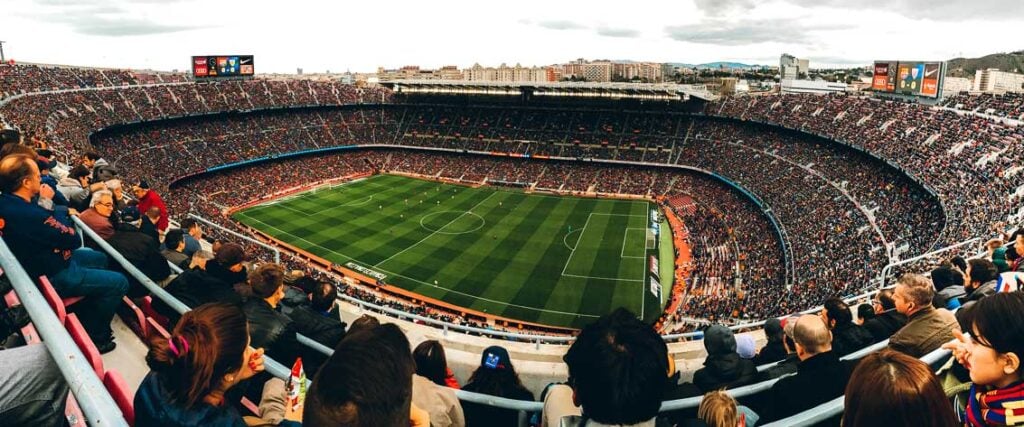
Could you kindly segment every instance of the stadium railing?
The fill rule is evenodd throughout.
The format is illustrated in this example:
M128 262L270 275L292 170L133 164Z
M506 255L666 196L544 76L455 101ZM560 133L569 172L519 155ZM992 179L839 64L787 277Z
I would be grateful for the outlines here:
M924 254L903 260L890 263L883 267L878 278L882 287L884 287L888 276L892 268L918 261L942 253L981 241L981 237L977 237Z
M765 425L764 427L793 427L812 426L840 415L844 409L845 395L844 395L808 410L794 415ZM920 360L928 364L933 370L937 370L948 361L952 354L950 350L938 349L921 357Z
M270 245L234 231L215 223L193 213L189 213L188 217L192 218L202 223L239 238L260 246L273 252L275 256L275 263L280 264L281 262L281 253L279 248Z
M89 425L104 426L128 426L123 414L79 348L74 342L51 308L40 293L34 282L28 275L4 241L0 238L0 264L11 283L21 303L31 318L34 326L51 356L68 384Z

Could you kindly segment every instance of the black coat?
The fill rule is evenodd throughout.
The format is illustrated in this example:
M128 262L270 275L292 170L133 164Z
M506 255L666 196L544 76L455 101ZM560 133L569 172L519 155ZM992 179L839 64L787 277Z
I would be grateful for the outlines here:
M133 265L150 279L156 282L166 279L171 273L170 268L159 249L159 241L141 232L124 229L119 229L106 241ZM133 288L132 295L145 294L144 287L132 276L126 273L125 274ZM110 265L117 271L123 271L119 264L111 261Z
M242 305L248 320L252 348L264 348L268 356L289 368L293 365L296 358L302 355L304 347L297 342L295 325L291 319L277 311L261 298L254 297L249 299Z
M839 356L831 351L819 354L801 362L798 366L796 375L780 378L764 397L764 403L756 411L761 417L761 422L775 421L801 412L843 395L852 370L852 365L839 360Z
M723 388L731 388L752 383L756 380L756 367L752 361L740 358L735 352L731 354L708 356L704 363L704 367L695 372L693 381L697 388L703 393Z
M221 280L204 270L198 268L194 268L182 272L165 287L166 291L191 308L204 304L214 302L223 302L241 305L242 299L233 289L231 285ZM153 307L156 311L169 319L171 326L175 325L180 317L178 313L165 304L158 298L153 298Z
M307 306L300 306L292 310L289 316L292 320L298 333L334 350L345 334L347 325L336 316L319 313ZM312 349L303 350L303 364L308 376L312 376L326 360L327 356Z
M759 352L753 359L754 364L758 366L775 362L780 361L786 358L788 354L781 339L774 341L769 341Z
M849 323L844 325L837 325L832 331L832 350L840 357L844 356L853 352L857 351L874 343L872 335L867 329L853 323Z
M891 309L871 319L864 322L863 326L871 335L874 342L880 342L890 338L894 333L900 329L907 323L907 319L905 315L901 314L894 309Z
M478 404L469 402L462 402L463 410L467 427L487 426L488 427L518 427L519 412L514 410L498 408L499 407ZM512 390L504 397L515 400L534 401L533 396L531 392L524 388L518 388ZM469 383L462 388L466 391L480 392L475 384Z

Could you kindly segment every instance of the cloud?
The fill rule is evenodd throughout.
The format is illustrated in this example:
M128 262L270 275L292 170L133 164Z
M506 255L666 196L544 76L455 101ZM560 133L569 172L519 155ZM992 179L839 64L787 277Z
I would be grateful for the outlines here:
M211 27L205 25L198 25L194 23L182 24L171 22L164 18L157 20L150 19L139 13L139 9L135 7L128 9L119 4L95 0L42 0L38 3L44 8L21 15L43 22L64 24L73 32L84 35L105 36L109 37L138 36L173 33ZM137 0L137 3L164 5L181 2L178 0ZM152 15L161 16L158 12Z
M855 2L847 0L782 0L782 2L805 8L834 8L839 9L888 11L913 19L928 19L940 21L955 21L967 19L986 19L1005 20L1016 19L1024 14L1024 3L1020 0L974 0L970 1L956 0L862 0ZM708 17L736 16L750 11L758 5L752 0L694 0L694 5Z
M811 44L810 32L828 29L845 29L833 26L827 27L801 26L792 20L773 19L769 20L720 20L715 19L703 21L697 24L674 26L665 27L666 34L673 40L692 43L731 46L738 46L772 42L795 44Z
M138 36L173 33L209 27L202 26L165 24L137 18L117 18L113 19L93 19L86 21L69 22L73 31L87 35L118 37L123 36Z
M552 30L571 30L586 29L587 26L577 22L568 20L545 20L541 21L521 20L520 23L530 25L534 25L541 28Z
M599 27L596 31L598 35L607 37L628 38L635 38L640 36L640 32L636 30L624 28Z

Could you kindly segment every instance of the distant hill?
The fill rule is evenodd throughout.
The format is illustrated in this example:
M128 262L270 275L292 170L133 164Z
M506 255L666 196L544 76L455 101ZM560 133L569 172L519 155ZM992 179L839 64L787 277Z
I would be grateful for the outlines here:
M965 77L970 78L974 76L976 70L992 68L996 68L1002 71L1024 73L1024 50L1015 52L991 54L978 58L955 58L948 61L948 70L947 75L951 77Z

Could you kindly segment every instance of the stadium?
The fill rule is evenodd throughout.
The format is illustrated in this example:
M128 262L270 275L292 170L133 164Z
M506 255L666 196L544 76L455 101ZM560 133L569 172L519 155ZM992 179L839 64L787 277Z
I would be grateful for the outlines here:
M910 273L930 273L946 260L971 259L967 272L956 273L969 285L976 260L998 251L1010 265L1019 265L1024 217L1023 97L960 94L927 104L870 92L834 94L773 94L719 97L698 86L670 84L526 83L403 81L380 85L356 85L297 77L202 78L194 74L13 63L0 66L0 116L8 140L39 148L53 176L98 157L116 166L127 207L121 214L125 223L149 215L139 194L159 193L172 229L200 226L213 261L223 262L219 248L238 243L250 273L275 264L288 274L330 284L337 292L335 319L351 324L364 314L398 325L412 344L435 339L445 345L451 375L465 385L482 352L496 345L507 348L525 387L536 397L569 374L562 357L582 329L623 306L662 337L682 383L695 382L711 350L703 340L713 324L763 345L774 341L765 321L836 309L826 302L839 297L844 312L870 302ZM32 321L17 328L27 345L45 345L71 385L65 419L72 425L134 423L139 400L133 396L146 375L146 345L154 336L173 341L174 319L191 308L175 290L175 276L189 273L188 265L157 266L80 216L74 219L83 246L106 254L131 285L118 301L112 326L117 348L103 356L82 325L90 296L76 299L33 271L8 240L0 249L9 306L25 305ZM756 409L772 407L773 369L786 365L776 360L756 366L759 379L721 383L739 404ZM843 417L843 393L797 412L769 420L779 425L831 425ZM459 390L461 402L519 413L520 425L535 425L528 415L543 413L543 403ZM659 411L673 421L696 416L705 389L696 394L667 394ZM294 340L305 363L325 363L334 348L298 333ZM853 362L887 348L889 336L856 344L842 358ZM932 372L957 359L936 346L916 355ZM267 357L266 373L287 378L293 361ZM1002 289L1021 281L1010 267L998 281Z

